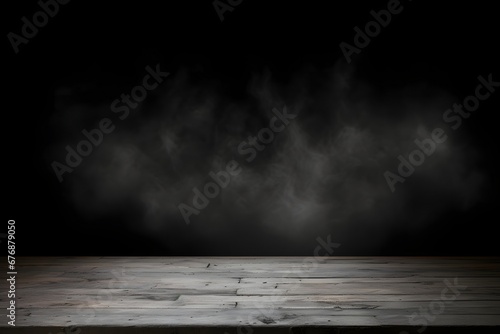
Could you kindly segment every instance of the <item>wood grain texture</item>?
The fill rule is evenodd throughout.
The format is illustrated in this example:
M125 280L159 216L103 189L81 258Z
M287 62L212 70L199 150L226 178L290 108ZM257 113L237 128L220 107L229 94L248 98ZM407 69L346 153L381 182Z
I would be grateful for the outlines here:
M318 333L333 328L336 332L355 333L369 331L399 333L403 330L416 333L423 329L429 333L461 331L467 329L475 332L492 333L500 329L500 258L479 258L362 257L321 257L311 263L300 257L185 257L27 257L17 259L16 328L9 327L5 318L0 325L0 333L58 333L65 328L67 333L190 333L199 332L228 334L275 333L287 331ZM0 301L4 310L8 301L5 294L1 294ZM3 292L8 290L5 280L1 285Z

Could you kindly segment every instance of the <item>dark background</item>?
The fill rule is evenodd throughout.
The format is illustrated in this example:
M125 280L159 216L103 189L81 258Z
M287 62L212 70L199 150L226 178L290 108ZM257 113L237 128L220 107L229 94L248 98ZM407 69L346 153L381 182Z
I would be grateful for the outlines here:
M373 116L383 120L398 119L401 115L384 107L400 99L402 87L409 101L436 99L435 120L455 102L460 103L475 90L478 74L500 79L498 41L498 12L490 2L458 2L404 1L402 13L392 17L392 21L349 65L345 63L339 45L343 41L352 44L355 26L363 27L371 18L369 11L387 8L387 1L341 1L331 2L251 1L247 0L219 20L211 1L118 2L114 4L88 1L74 1L60 7L59 13L26 45L21 45L19 54L14 54L8 39L4 38L6 73L4 84L3 126L4 130L4 221L15 218L17 255L311 255L317 237L332 235L332 239L342 244L336 255L498 255L496 227L498 220L497 198L498 182L498 92L481 104L479 110L452 134L456 147L468 146L459 160L479 173L482 181L473 201L465 207L460 201L448 201L447 195L454 190L433 183L438 174L429 179L411 176L393 196L404 196L406 205L397 207L398 215L370 216L374 219L360 218L354 223L344 222L340 230L332 223L310 229L306 227L293 237L282 237L277 230L245 223L244 219L259 219L232 215L233 223L211 234L211 221L200 215L194 223L186 226L180 217L160 231L145 232L143 211L131 200L116 201L114 210L90 211L75 203L74 191L85 182L83 164L67 177L82 181L59 183L49 165L52 160L63 160L64 144L78 142L53 120L58 117L58 88L69 87L75 92L67 103L83 103L89 106L109 105L121 92L128 92L145 75L144 66L158 64L172 75L166 81L165 90L174 91L180 73L187 73L187 83L228 104L243 105L248 102L248 88L253 76L271 72L273 84L283 88L285 98L294 93L286 90L290 81L301 83L314 99L316 90L324 91L332 69L340 66L352 72L354 87L370 87L368 100L380 104ZM39 9L35 0L4 3L4 36L11 31L19 34L22 16L30 16ZM430 205L437 208L433 214L409 228L406 222ZM131 117L126 126L111 135L123 136L134 131L135 119ZM309 120L325 118L322 109L305 110ZM75 117L74 128L82 129L92 124ZM328 135L328 130L317 127L316 142ZM102 110L89 117L96 122L107 115ZM389 157L393 168L397 165L397 154ZM429 121L429 127L440 126L439 121ZM416 136L410 132L406 139L411 142ZM392 207L385 201L375 206ZM470 192L466 184L460 191ZM381 168L379 181L384 184ZM211 170L201 168L201 174ZM384 222L387 216L393 223ZM399 122L392 129L397 132ZM414 111L401 111L411 115Z

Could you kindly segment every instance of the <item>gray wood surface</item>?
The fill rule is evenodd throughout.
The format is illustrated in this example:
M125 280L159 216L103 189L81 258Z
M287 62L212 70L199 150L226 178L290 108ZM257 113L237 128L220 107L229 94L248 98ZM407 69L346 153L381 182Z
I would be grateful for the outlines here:
M416 333L455 330L459 327L486 332L500 329L500 258L384 257L319 257L312 263L304 263L301 257L49 257L26 257L17 259L16 304L16 328L7 325L5 318L0 325L0 333L60 333L65 327L67 333L169 333L214 331L219 327L220 333L239 334L275 329L276 333L292 328L307 332L331 328L344 332L375 329L398 333L402 330ZM1 293L0 302L4 311L8 302L6 293ZM1 281L2 292L8 290L6 280Z

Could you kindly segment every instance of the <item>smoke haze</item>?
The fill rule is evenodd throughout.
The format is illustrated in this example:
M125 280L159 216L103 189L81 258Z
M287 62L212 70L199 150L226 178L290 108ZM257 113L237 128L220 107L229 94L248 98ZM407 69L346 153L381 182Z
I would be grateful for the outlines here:
M442 112L460 100L439 89L421 83L382 93L353 75L344 65L339 64L324 76L310 66L295 74L288 84L273 82L273 74L264 70L249 77L245 97L233 101L218 88L215 79L200 78L199 73L184 68L171 76L123 121L116 121L116 130L104 138L103 143L70 174L66 174L64 186L79 215L99 217L99 224L106 224L106 217L119 217L122 228L132 230L168 245L175 252L182 252L185 245L195 243L207 253L219 254L230 248L234 254L251 252L284 254L308 251L317 236L332 235L332 239L347 244L356 240L357 251L375 251L394 229L408 233L425 228L450 209L465 210L476 203L485 180L475 158L474 150L442 121ZM117 120L107 104L74 103L82 99L74 87L59 87L59 109L52 124L60 133L60 141L51 148L50 155L61 154L65 145L75 145L79 139L66 134L79 134L83 124L98 127L90 121L108 117ZM383 175L386 170L397 173L398 155L406 156L416 148L413 140L429 138L434 127L443 127L449 137L404 183L397 184L395 193L391 192ZM186 226L178 207L181 202L192 206L194 186L200 189L210 179L208 173L224 170L227 163L235 158L242 170L221 193ZM238 144L268 125L274 107L281 111L286 107L296 118L249 163L238 151Z

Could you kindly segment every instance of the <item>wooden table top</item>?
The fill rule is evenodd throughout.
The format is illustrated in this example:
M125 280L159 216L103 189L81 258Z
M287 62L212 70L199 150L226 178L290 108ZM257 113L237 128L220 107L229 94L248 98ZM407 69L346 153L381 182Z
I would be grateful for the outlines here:
M0 325L0 333L182 333L252 334L259 332L287 333L294 331L317 333L334 328L337 332L346 333L365 331L395 333L425 333L468 331L469 333L498 331L500 324L500 258L476 257L299 257L25 257L16 259L16 327L9 326L5 315ZM7 293L1 293L0 300L4 313L8 305ZM6 280L2 280L2 291L9 291Z

